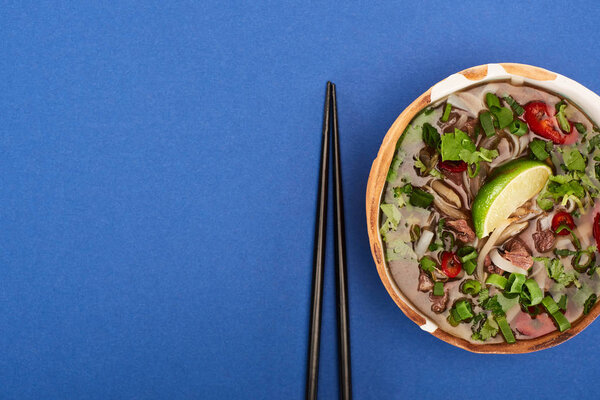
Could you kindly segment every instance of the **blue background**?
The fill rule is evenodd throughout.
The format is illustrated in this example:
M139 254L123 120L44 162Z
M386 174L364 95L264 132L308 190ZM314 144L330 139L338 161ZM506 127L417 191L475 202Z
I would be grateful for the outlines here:
M365 226L364 193L369 170L385 132L403 108L435 82L465 67L491 62L523 62L561 72L600 93L600 40L597 2L475 2L463 6L449 2L326 3L234 2L40 2L3 3L0 12L0 150L0 399L107 398L299 399L303 397L322 106L326 79L337 83L346 210L354 394L357 399L427 398L598 398L600 389L595 380L600 374L599 322L560 347L533 354L513 356L476 355L453 347L425 333L403 315L384 290L371 259ZM337 375L332 251L327 264L319 393L322 399L337 398Z

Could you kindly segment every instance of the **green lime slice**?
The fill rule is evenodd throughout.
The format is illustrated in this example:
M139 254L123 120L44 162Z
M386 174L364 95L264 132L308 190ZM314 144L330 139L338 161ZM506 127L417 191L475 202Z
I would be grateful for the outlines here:
M472 205L472 215L476 233L479 238L485 237L501 224L505 222L515 210L542 190L552 172L551 168L542 162L531 160L514 160L499 167L493 172L488 182L481 187Z

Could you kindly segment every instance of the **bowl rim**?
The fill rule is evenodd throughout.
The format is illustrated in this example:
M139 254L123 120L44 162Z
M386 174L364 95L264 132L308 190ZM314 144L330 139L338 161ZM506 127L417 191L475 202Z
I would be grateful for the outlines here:
M555 331L537 338L517 342L513 344L502 343L486 344L476 344L453 335L441 329L406 298L391 277L383 254L383 246L379 232L379 207L388 172L395 150L397 141L415 115L430 104L435 103L451 93L490 81L512 79L519 83L525 83L558 93L570 99L589 115L594 122L600 120L600 97L577 82L558 74L542 68L525 64L510 63L480 65L465 69L442 80L415 99L398 117L386 133L370 171L366 191L366 207L367 227L371 251L380 278L388 293L404 314L421 328L439 339L457 347L476 353L511 354L527 353L546 349L562 343L575 336L590 324L600 313L600 304L596 305L589 314L577 320L570 329L564 332Z

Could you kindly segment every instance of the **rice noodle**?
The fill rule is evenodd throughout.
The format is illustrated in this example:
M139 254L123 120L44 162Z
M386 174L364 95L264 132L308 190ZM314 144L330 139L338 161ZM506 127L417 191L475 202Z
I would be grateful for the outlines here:
M507 220L499 225L490 236L483 246L479 254L477 261L477 268L476 270L478 279L483 283L483 271L484 261L486 256L495 245L498 239L502 233L506 228L512 221L511 220Z

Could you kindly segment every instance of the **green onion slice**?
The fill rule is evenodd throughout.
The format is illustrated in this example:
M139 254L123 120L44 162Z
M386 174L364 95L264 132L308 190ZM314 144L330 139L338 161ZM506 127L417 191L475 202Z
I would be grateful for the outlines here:
M523 274L517 273L511 273L508 279L506 290L507 293L516 294L520 294L522 290L522 287L527 277Z
M431 272L435 269L436 263L436 262L429 257L428 256L424 256L420 261L419 263L422 270L426 272Z
M548 312L548 313L552 314L559 311L559 307L552 297L548 295L549 296L544 297L542 301L542 303Z
M495 131L491 112L486 111L482 113L479 116L480 123L487 137L493 136L495 133Z
M452 105L451 104L447 102L445 106L443 114L441 120L443 122L447 122L449 118L452 107Z
M557 106L557 110L556 117L560 127L564 132L568 133L572 130L571 129L569 122L566 117L564 112L566 107L567 107L567 104L561 101Z
M516 102L513 97L509 95L505 95L503 98L509 105L517 115L521 116L524 112L524 110L522 106Z
M557 227L556 232L557 234L566 229L570 234L571 234L573 243L578 250L582 249L581 248L581 245L579 240L575 234L572 229L570 229L566 224L562 224Z
M560 311L551 314L552 317L557 325L560 332L562 332L570 328L571 326L570 322L567 319Z
M475 248L471 246L465 246L458 250L457 254L460 258L461 262L464 263L469 260L476 258L477 258L478 254Z
M464 263L463 264L463 269L467 274L472 275L476 268L476 262L475 264L474 260L469 260Z
M586 271L590 267L594 264L595 260L595 252L579 251L578 250L572 260L572 265L574 269L578 272L582 273ZM584 263L580 264L581 259L584 255L586 258Z
M464 282L461 287L461 292L465 294L473 295L474 296L478 294L480 292L481 288L481 284L478 280L470 279Z
M585 316L586 315L590 312L592 308L595 304L597 300L597 295L593 293L585 300L583 312Z
M433 294L435 296L443 296L444 294L444 283L439 281L434 283Z
M500 101L498 97L494 94L490 92L486 94L486 101L488 108L496 107L500 107Z
M501 316L495 316L495 319L507 343L512 344L510 343L515 343L515 338L513 333L504 315L499 315Z
M521 136L525 135L528 131L528 127L526 123L520 120L516 119L517 120L512 121L508 127L509 131L513 134L517 136Z
M503 129L510 125L513 121L513 114L510 109L506 107L501 107L493 106L489 109L495 117L498 124L498 128Z
M543 294L538 284L535 280L530 278L525 281L522 288L521 295L521 299L522 303L526 306L532 306L541 303L543 298Z
M465 300L461 300L457 301L454 307L461 321L464 320L468 319L473 317L473 315L471 303Z
M508 280L502 276L497 274L492 274L486 279L485 284L489 284L497 287L502 290L504 290L508 282Z

